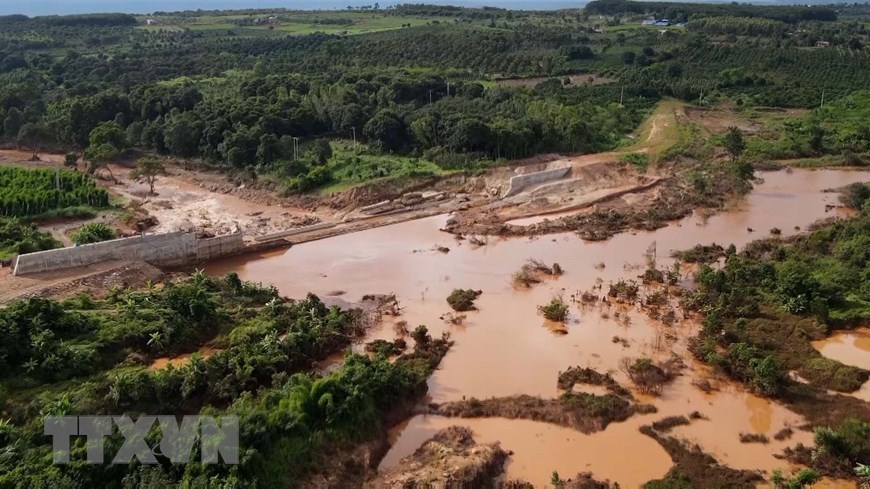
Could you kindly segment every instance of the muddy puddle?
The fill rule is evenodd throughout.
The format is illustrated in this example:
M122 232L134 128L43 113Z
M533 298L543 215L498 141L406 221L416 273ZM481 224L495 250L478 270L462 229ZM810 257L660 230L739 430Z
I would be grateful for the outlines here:
M579 472L593 470L599 479L619 480L622 487L637 487L647 480L663 477L671 465L670 456L652 439L644 436L636 437L636 428L624 423L612 425L606 431L591 435L584 435L570 429L533 421L492 418L460 420L435 416L417 416L399 426L400 433L392 433L394 445L381 464L381 469L393 466L403 457L410 454L439 430L455 425L466 426L473 430L475 442L482 443L500 442L503 449L514 452L505 465L507 478L522 479L532 483L537 487L549 487L550 476L554 470L565 477L570 477ZM626 458L613 455L623 453L630 448L632 455L631 470L626 470Z
M848 365L852 365L863 369L870 370L870 327L864 327L850 331L839 332L823 340L812 342L813 347L817 349L822 355Z
M864 327L849 331L839 332L823 340L812 342L813 347L817 349L822 355L848 365L852 365L863 369L870 370L870 327ZM857 391L849 394L860 399L870 402L870 380Z
M672 351L682 354L693 329L687 326L669 327L619 306L571 304L571 317L557 333L539 314L537 308L559 294L567 301L590 289L602 296L612 281L640 276L648 253L654 254L660 266L671 263L670 252L708 243L744 245L778 228L787 236L820 219L837 215L824 206L837 204L837 195L821 191L870 179L869 172L850 172L797 170L762 174L765 181L733 209L705 219L694 215L654 232L623 233L605 242L589 243L572 234L510 239L489 238L485 246L476 246L439 231L448 216L428 218L296 246L277 256L235 258L208 264L206 272L219 275L235 270L244 279L275 284L284 296L303 297L308 291L323 295L335 290L344 290L343 300L354 301L369 293L396 293L403 308L401 319L411 328L424 323L435 335L449 330L456 344L429 381L429 394L434 402L524 394L552 397L559 394L556 384L558 373L576 365L612 372L619 382L627 382L619 369L622 358L668 358ZM722 382L719 391L707 395L692 384L707 375L702 366L693 365L657 398L644 401L657 405L660 413L635 417L592 436L533 422L498 420L445 420L441 418L416 418L396 429L396 444L383 464L391 464L413 451L438 428L452 424L469 425L484 442L498 440L515 454L508 463L508 475L545 483L554 469L565 475L586 471L629 487L664 474L672 464L664 451L651 439L637 432L638 427L666 416L700 412L708 418L674 430L674 435L696 442L722 462L738 468L770 470L790 467L773 456L788 444L812 441L809 433L796 431L791 440L778 442L772 436L785 427L800 424L801 418L782 407ZM511 276L530 258L561 265L566 274L528 289L512 285ZM480 310L467 313L461 325L439 319L450 310L445 299L455 287L484 291L475 303ZM770 444L741 444L739 433L766 434ZM393 339L397 333L389 321L370 334L371 338ZM645 466L636 470L625 470L625 456ZM436 251L435 245L450 248L448 253Z

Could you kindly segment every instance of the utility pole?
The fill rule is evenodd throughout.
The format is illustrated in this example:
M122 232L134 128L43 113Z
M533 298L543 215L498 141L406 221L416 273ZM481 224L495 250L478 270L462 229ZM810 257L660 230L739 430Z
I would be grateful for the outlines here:
M447 86L447 95L449 98L450 94L450 84L448 81Z
M620 99L620 103L619 101L620 106L623 106L624 94L624 86L622 86L621 88Z
M822 89L821 100L820 108L822 108L824 107L825 95L825 91L826 90Z
M294 153L294 160L298 160L298 137L293 137L294 145L294 149L293 147Z
M429 90L429 103L431 106L432 102L432 96L433 90Z
M354 127L352 127L353 139L354 145L356 145L356 128Z
M59 193L60 189L60 166L59 162L55 162L55 183L56 189Z

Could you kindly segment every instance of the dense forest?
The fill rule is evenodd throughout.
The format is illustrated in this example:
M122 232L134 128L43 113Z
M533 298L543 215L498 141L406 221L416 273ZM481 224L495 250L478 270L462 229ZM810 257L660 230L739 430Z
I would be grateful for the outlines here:
M199 273L179 282L169 282L142 291L114 290L102 301L85 296L60 302L42 299L23 300L0 310L0 411L5 415L0 427L0 487L165 487L176 484L205 487L219 478L223 487L287 487L316 469L325 450L365 441L379 432L380 417L421 393L427 377L449 348L447 340L431 338L423 325L411 333L415 347L391 363L384 355L367 356L347 355L340 369L320 378L306 373L316 361L343 350L365 330L366 318L360 311L325 306L316 296L286 303L273 288L242 282L233 274L218 280ZM174 468L161 454L159 465L92 465L80 456L87 447L81 438L71 447L71 465L51 465L51 442L43 437L42 416L78 413L117 413L119 409L129 414L159 412L198 412L239 416L240 445L246 447L240 465L206 465L196 462ZM206 358L196 352L186 365L148 368L154 358L192 350L207 339L216 353ZM118 451L120 435L116 433L107 442L108 461ZM26 392L40 392L35 398Z
M847 95L870 79L866 31L859 21L847 20L849 8L648 3L603 0L577 11L533 12L412 5L367 12L252 11L159 13L148 18L114 14L61 17L0 17L0 117L3 139L10 144L77 151L97 166L132 149L194 159L251 173L277 173L290 190L310 190L335 178L312 157L294 158L294 139L306 149L318 138L355 140L371 154L410 156L422 169L433 162L443 170L467 169L501 159L516 159L544 152L593 152L614 147L631 131L659 98L672 97L705 103L737 95L748 105L812 107ZM649 15L689 22L662 30L639 25ZM499 78L542 77L538 87L505 86ZM585 74L602 76L602 82L583 81Z

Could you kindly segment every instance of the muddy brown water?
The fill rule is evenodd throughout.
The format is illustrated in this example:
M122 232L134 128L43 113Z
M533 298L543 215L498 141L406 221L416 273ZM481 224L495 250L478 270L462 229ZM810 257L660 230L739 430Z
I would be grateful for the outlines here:
M218 275L236 270L243 279L275 284L284 296L303 297L308 291L323 295L335 290L345 291L343 298L352 302L369 293L395 293L404 309L403 315L371 332L370 338L394 339L394 321L405 320L410 328L424 323L434 335L449 330L456 344L429 381L429 395L434 402L524 394L552 397L559 394L556 384L558 373L575 364L613 372L618 381L627 382L619 368L622 358L668 358L672 351L685 356L685 342L695 331L691 323L669 327L620 306L571 306L571 317L563 327L555 328L541 317L536 308L558 294L569 300L573 294L601 285L603 295L609 283L622 278L634 278L642 272L648 251L654 250L659 266L670 264L670 252L710 243L742 245L768 235L774 226L788 236L820 219L836 215L836 211L826 212L825 204L837 204L837 195L822 190L870 180L870 172L796 170L761 174L765 181L732 209L706 219L694 215L654 232L623 233L605 242L585 242L573 234L507 239L489 237L487 246L477 247L439 231L448 216L438 216L304 244L266 257L237 257L208 264L206 272ZM481 442L501 440L503 448L515 451L507 466L507 474L544 486L554 469L565 475L586 471L629 487L665 474L671 464L668 455L654 441L638 432L638 427L664 417L700 411L707 419L673 429L676 436L697 443L721 462L736 468L789 471L788 463L773 457L784 448L798 442L811 443L811 433L797 431L790 441L776 442L772 436L784 427L801 425L802 419L779 404L758 397L719 379L711 379L720 389L707 395L692 384L700 378L712 378L704 366L689 362L689 368L657 398L643 398L658 407L658 414L638 416L591 435L530 421L494 419L463 420L418 416L393 429L394 444L381 466L386 468L412 452L437 429L454 424L470 425ZM561 265L567 273L529 289L514 288L510 276L530 258ZM467 313L463 325L450 324L438 318L451 310L444 300L454 288L471 288L484 291L476 303L480 311ZM763 433L772 440L768 445L739 443L739 433ZM434 251L435 245L448 246L450 253ZM627 471L625 457L635 461Z
M823 340L812 342L813 347L817 349L821 354L845 364L852 365L863 369L870 370L870 327L863 327L850 331L837 333ZM870 402L870 381L868 381L857 391L850 394L855 397Z

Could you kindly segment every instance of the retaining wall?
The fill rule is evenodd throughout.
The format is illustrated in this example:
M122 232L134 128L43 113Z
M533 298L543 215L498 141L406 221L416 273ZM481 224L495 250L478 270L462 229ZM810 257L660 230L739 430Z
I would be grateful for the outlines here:
M196 261L201 262L237 253L245 247L244 241L242 233L235 233L233 234L204 239L198 239L196 242Z
M192 233L173 232L164 234L148 235L117 239L98 243L64 248L20 255L15 260L14 275L22 275L78 267L111 260L140 260L156 266L165 267L181 266L233 253L243 248L243 237L241 233L200 240Z
M258 242L265 242L314 231L335 227L338 223L330 222L322 222L320 223L311 225L273 233L254 237L254 240Z
M529 186L561 179L571 170L571 167L564 167L520 175L515 176L511 178L509 187L503 198L513 196Z

